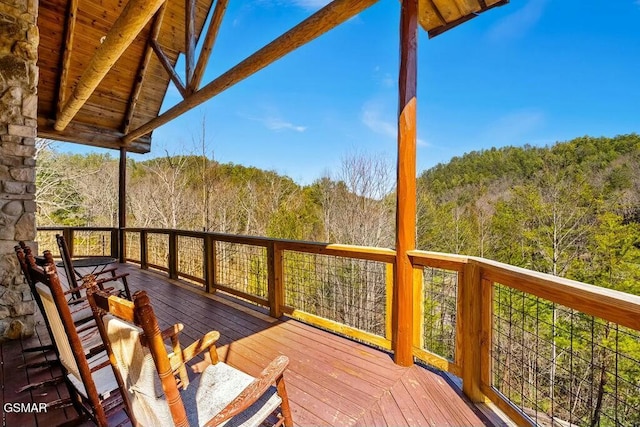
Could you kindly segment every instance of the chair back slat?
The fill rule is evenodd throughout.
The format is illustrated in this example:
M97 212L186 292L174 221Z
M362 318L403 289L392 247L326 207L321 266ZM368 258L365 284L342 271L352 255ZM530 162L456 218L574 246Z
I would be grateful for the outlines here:
M78 381L82 381L77 362L70 344L68 335L61 318L50 291L48 287L40 282L35 285L45 312L43 314L46 316L51 329L53 341L57 348L60 361L69 373L76 377Z
M77 278L74 270L72 266L73 266L70 253L65 238L61 234L56 234L56 239L60 252L66 276L67 276L68 282L70 288L78 288L78 283Z

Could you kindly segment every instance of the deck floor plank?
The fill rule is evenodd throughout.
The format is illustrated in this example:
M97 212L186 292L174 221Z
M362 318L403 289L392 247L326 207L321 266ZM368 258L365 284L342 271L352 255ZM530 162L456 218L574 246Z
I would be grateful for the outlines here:
M180 339L183 346L188 345L208 331L217 330L222 334L218 343L218 354L222 360L255 376L278 354L289 356L290 364L285 376L295 424L299 426L382 426L429 425L434 426L483 425L471 406L443 377L422 367L403 368L394 364L390 354L286 317L279 320L268 317L264 309L255 310L252 306L221 294L212 295L190 289L188 285L168 279L160 273L142 270L133 264L121 265L122 270L130 273L128 281L132 291L142 289L147 290L162 329L178 322L186 325ZM23 363L22 345L17 342L2 343L0 355L2 361L3 399L16 399L10 393L11 386L15 390L32 378L53 375L55 370L20 372L14 368ZM35 426L52 425L76 416L73 408L35 417L31 415L11 419L7 425ZM62 385L46 397L51 399L65 396L66 388ZM122 421L124 413L109 420L116 424ZM27 403L40 397L31 395L23 398ZM36 336L33 341L45 341L47 337Z

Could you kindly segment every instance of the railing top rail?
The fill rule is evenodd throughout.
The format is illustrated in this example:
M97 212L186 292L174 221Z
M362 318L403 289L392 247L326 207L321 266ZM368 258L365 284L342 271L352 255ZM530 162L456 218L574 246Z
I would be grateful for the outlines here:
M567 307L640 331L640 296L551 275L486 259L474 257L469 257L469 261L480 265L482 278L505 285Z
M84 227L62 226L40 226L36 228L40 231L61 231L65 230L84 231L114 231L119 229L112 227Z

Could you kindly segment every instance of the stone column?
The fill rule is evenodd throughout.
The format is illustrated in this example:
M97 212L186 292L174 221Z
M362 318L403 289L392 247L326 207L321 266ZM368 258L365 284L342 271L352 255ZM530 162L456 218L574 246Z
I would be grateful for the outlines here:
M37 128L37 93L38 71L36 63L39 37L36 22L38 10L38 0L0 0L0 339L14 339L33 334L35 305L27 285L23 278L13 248L22 239L33 247L36 235L35 214L35 140Z

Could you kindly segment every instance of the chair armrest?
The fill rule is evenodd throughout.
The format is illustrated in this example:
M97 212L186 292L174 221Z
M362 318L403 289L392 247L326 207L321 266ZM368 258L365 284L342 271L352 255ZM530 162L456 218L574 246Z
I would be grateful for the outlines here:
M182 323L178 323L168 328L161 332L162 339L165 340L174 336L176 336L184 329L184 325Z
M91 273L95 276L98 276L103 274L117 271L117 267L108 267L110 268L106 268L97 272Z
M129 274L130 273L125 273L123 274L110 276L110 277L103 278L96 280L96 284L101 285L107 282L114 281L128 276Z
M288 365L289 359L285 356L281 355L272 361L262 372L260 376L251 383L233 400L215 416L206 423L204 427L213 427L229 419L243 411L257 401L271 386L282 378L284 371Z
M187 347L182 351L183 362L185 363L189 361L202 352L209 349L213 346L215 346L215 342L219 339L220 335L219 331L210 331L197 341L196 341Z

